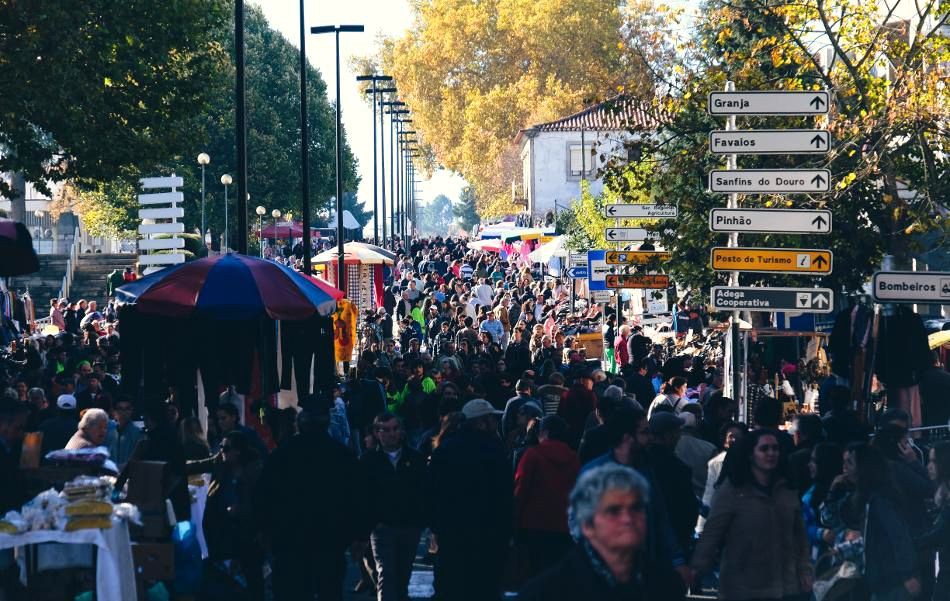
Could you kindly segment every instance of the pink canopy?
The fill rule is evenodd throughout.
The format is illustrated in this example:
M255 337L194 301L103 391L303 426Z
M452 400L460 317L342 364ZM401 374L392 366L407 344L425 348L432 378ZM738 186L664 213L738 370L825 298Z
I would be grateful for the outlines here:
M303 230L302 223L296 222L290 224L284 223L279 223L275 226L273 223L263 228L259 235L265 238L299 238L303 237ZM317 228L311 227L311 237L315 238L319 238L320 234Z

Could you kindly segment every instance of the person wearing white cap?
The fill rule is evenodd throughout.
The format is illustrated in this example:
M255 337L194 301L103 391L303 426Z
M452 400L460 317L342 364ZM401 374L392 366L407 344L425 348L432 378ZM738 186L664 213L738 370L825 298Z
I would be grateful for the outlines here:
M76 410L77 404L76 398L70 394L61 394L57 399L57 414L39 425L38 431L43 433L42 451L43 455L51 451L63 449L76 431L79 420Z
M485 601L499 598L508 544L512 529L513 501L513 483L511 469L505 449L498 435L498 411L485 399L474 399L463 405L462 412L465 417L460 431L444 440L433 454L429 468L427 498L431 503L430 525L438 539L439 551L435 568L435 584L437 597L457 601Z

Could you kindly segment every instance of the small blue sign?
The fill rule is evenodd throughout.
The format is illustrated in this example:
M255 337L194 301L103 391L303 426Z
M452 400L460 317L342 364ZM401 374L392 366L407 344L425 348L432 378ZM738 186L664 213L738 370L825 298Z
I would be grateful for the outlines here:
M586 266L576 266L567 270L568 277L575 279L586 279L588 276L588 270Z
M588 277L588 287L589 291L607 290L605 281L606 275L610 270L610 266L606 265L605 255L606 251L602 249L597 249L593 250L588 250L588 263L587 267Z

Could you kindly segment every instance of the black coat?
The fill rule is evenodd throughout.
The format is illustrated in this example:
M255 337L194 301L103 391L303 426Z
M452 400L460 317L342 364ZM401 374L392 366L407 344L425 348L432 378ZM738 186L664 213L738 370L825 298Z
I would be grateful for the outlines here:
M654 470L655 481L665 500L669 521L677 541L683 548L687 547L692 536L699 513L699 501L692 489L692 470L667 447L656 445L652 450L651 454Z
M0 516L11 510L19 510L24 502L27 501L25 485L19 469L18 460L13 451L8 451L4 443L0 441L0 480L3 484L0 488Z
M426 469L426 458L419 452L405 445L395 468L387 455L381 448L365 454L359 459L368 480L370 500L368 521L374 525L381 524L389 526L412 526L421 528L426 526L424 488Z
M435 533L441 536L445 533L507 539L511 534L513 515L513 483L511 466L502 443L497 437L478 431L464 429L445 440L432 455L427 476L426 498L429 503L430 526Z
M673 601L683 598L684 592L682 582L669 564L652 564L644 567L641 573L641 582L611 589L606 581L596 573L589 558L580 546L575 546L569 554L554 567L527 583L518 596L519 601Z
M309 548L317 545L325 549L339 550L351 541L361 538L368 533L365 482L361 467L354 454L322 430L307 434L297 434L284 441L267 459L254 494L258 523L270 535L274 545L284 548Z

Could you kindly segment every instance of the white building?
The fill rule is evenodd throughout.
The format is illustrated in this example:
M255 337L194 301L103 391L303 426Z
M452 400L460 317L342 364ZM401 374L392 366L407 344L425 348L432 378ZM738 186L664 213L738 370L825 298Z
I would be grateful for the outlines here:
M514 142L520 146L522 166L522 187L520 196L526 203L526 210L533 220L544 219L550 212L562 210L580 195L581 180L586 179L590 182L591 192L596 195L603 190L603 182L599 172L608 157L627 158L624 143L634 138L628 129L652 127L656 121L641 102L627 97L619 96L558 120L539 124L520 130Z

